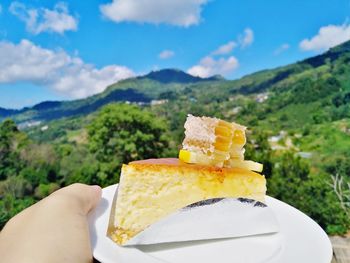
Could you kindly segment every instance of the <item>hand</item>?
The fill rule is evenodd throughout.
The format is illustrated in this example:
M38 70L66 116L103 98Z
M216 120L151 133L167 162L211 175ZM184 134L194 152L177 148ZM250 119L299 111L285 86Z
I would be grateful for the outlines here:
M101 188L98 186L89 186L81 184L74 184L67 187L60 189L41 201L26 209L11 219L0 233L0 253L2 262L13 263L39 263L72 262L76 263L85 262L92 262L92 256L87 219L87 213L96 206L101 197Z

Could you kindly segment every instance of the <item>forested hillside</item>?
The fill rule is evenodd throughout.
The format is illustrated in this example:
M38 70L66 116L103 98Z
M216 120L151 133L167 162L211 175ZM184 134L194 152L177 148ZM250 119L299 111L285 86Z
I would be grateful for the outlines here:
M183 134L183 124L187 114L214 116L246 125L248 129L247 158L262 162L268 182L268 194L293 205L311 216L330 234L347 232L350 225L350 41L321 55L293 64L271 70L261 71L237 80L226 80L218 76L207 79L196 78L177 70L164 70L151 73L145 76L122 81L110 86L102 93L83 100L64 102L46 102L18 111L0 111L3 121L0 125L0 219L2 225L17 212L62 186L75 182L106 185L117 183L121 164L133 160L153 157L176 156Z

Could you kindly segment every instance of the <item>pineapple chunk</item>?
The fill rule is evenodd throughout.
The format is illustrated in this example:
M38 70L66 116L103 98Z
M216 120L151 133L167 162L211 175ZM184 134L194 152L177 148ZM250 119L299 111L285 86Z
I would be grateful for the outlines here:
M224 165L226 167L234 167L241 168L249 170L258 172L262 172L263 168L263 164L256 162L248 160L239 160L231 159L227 161L226 161Z
M220 159L220 156L215 157L215 155L207 156L209 155L199 153L197 152L192 152L185 150L181 149L179 153L179 159L184 162L188 163L197 164L210 165L223 167L223 160Z
M215 159L214 156L210 156L203 154L195 152L191 152L186 150L181 149L179 153L179 159L184 162L189 163L196 164L211 165L218 166L222 166L218 159ZM245 160L234 159L230 159L224 162L224 167L235 168L242 168L248 170L259 172L262 172L263 168L263 165L259 163L253 161Z

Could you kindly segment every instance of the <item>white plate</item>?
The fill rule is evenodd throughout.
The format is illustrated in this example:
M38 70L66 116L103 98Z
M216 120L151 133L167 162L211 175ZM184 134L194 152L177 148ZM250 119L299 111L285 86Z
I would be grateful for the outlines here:
M113 185L103 189L102 200L96 209L89 216L90 236L92 244L94 257L101 262L106 263L171 263L214 262L227 263L225 262L254 263L270 262L279 263L330 263L332 256L332 249L331 244L325 232L321 229L317 223L301 212L285 203L271 197L267 197L266 202L271 207L279 222L280 226L280 232L275 234L217 240L189 242L182 242L170 244L152 245L133 247L123 247L119 246L109 239L106 234L111 206L117 185Z

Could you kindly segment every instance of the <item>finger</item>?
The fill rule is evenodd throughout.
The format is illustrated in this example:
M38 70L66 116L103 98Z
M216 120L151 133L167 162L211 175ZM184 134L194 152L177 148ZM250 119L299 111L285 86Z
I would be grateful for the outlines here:
M99 202L100 201L102 192L101 187L96 185L92 186L87 185L83 184L76 183L69 186L63 188L59 190L55 193L54 194L69 200L72 203L77 203L78 205L78 209L85 215L90 211L96 207L96 206Z

